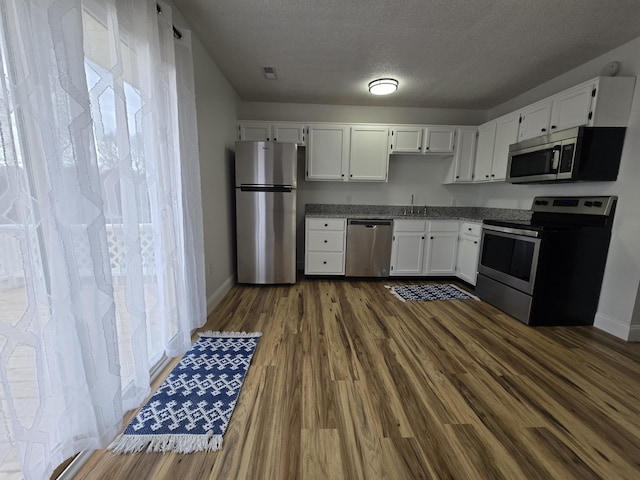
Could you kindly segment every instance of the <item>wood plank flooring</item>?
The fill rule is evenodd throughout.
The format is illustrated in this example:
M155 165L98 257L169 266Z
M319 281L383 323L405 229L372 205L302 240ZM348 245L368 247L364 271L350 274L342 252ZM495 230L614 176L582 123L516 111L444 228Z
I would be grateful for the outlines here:
M209 318L206 329L263 332L220 452L182 455L146 453L118 456L104 450L95 453L77 476L77 480L116 479L496 479L640 479L640 344L626 343L591 327L529 328L481 301L400 302L383 285L408 282L301 279L295 286L235 286Z

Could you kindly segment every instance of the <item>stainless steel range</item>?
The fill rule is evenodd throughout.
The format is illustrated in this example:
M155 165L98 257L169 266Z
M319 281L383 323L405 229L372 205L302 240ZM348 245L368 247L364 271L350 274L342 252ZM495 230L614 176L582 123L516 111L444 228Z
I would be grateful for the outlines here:
M485 220L483 227L476 292L479 297L528 325L592 325L596 314L609 245L617 197L611 196L591 197L537 197L533 200L531 221L525 222L516 222L493 220Z

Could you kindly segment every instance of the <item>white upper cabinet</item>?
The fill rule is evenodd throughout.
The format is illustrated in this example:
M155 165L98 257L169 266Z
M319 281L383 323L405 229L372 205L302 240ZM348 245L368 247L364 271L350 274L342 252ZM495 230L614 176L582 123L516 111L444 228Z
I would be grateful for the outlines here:
M308 144L306 148L307 163L306 180L345 181L386 181L388 170L388 154L389 128L385 126L366 125L360 126L335 125L331 124L310 124L308 128Z
M270 141L271 135L271 125L268 123L252 122L254 123L241 123L238 127L238 140L257 141Z
M284 123L280 124L272 124L272 137L273 141L295 143L299 145L305 145L305 130L303 125L299 124L287 124Z
M484 124L478 127L478 137L474 170L474 182L486 182L491 181L492 169L497 123L493 121Z
M385 126L353 126L351 129L350 148L349 167L349 181L386 181L388 170L388 158L387 147L389 139L389 128Z
M458 128L456 134L457 139L456 141L454 158L452 168L451 182L455 183L467 183L473 181L474 166L476 150L477 132L477 128Z
M391 127L391 137L389 141L389 153L423 153L423 147L424 127L399 126Z
M238 126L238 140L263 141L275 141L280 142L295 143L299 145L305 145L305 130L303 124L287 123L261 122L241 122Z
M345 181L348 170L349 146L349 127L344 125L322 124L316 124L308 126L308 135L306 151L307 162L306 175L306 180Z
M391 126L391 131L389 145L389 153L394 154L431 154L444 155L454 153L456 130L456 126Z
M441 126L434 126L425 128L425 142L424 153L453 153L454 151L456 129L455 127Z
M595 93L592 93L591 111L589 113L588 126L617 126L626 127L628 124L635 85L636 77L600 77L595 84Z
M589 113L591 110L592 97L595 93L595 83L588 83L565 91L553 97L552 108L549 131L554 132L581 125L586 125L589 121Z
M524 109L520 113L520 124L518 137L518 141L521 141L543 135L548 133L550 122L552 106L552 100L543 100L545 101L538 102Z
M519 113L512 113L486 123L477 128L479 132L473 182L505 181L507 173L508 157L509 146L518 141L519 119Z
M583 125L594 126L627 126L635 84L635 77L599 77L573 87L532 105L520 111L521 122L518 137L518 141L549 133Z
M494 147L493 159L491 176L493 181L505 181L507 176L509 146L518 141L519 123L519 115L515 112L496 119L496 133Z

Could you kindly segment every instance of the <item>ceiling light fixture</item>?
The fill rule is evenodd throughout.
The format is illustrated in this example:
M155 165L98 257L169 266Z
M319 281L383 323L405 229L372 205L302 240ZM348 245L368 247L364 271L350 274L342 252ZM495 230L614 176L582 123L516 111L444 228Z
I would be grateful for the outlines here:
M399 82L397 80L390 78L381 78L373 81L368 84L369 92L375 95L387 95L392 93L396 91L398 87Z

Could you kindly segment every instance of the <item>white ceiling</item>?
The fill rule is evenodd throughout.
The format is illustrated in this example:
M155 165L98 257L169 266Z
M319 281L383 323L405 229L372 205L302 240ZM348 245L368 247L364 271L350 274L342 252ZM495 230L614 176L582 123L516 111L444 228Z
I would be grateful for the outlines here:
M491 108L612 49L640 36L640 0L173 0L176 6L188 21L216 63L243 101L250 101L484 109ZM385 98L368 94L367 84L370 80L391 75L401 83L398 92ZM273 66L279 80L268 80L263 77L261 66Z

